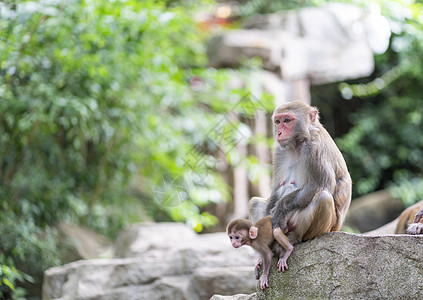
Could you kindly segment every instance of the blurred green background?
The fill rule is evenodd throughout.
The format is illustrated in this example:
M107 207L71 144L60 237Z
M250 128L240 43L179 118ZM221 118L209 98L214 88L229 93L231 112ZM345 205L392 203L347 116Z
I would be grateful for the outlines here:
M212 69L207 66L206 43L214 31L237 27L240 20L252 15L308 6L318 6L330 1L295 1L247 0L238 2L238 15L230 23L213 30L194 18L199 12L212 12L218 3L213 1L93 0L89 1L69 0L65 1L3 1L0 6L0 291L3 298L24 299L25 290L17 286L25 282L35 282L46 268L63 263L56 226L60 221L87 226L113 239L127 224L146 220L187 222L197 231L212 230L219 222L207 205L231 200L231 187L215 169L218 159L209 133L251 89L248 83L249 74L260 67L260 60L249 60L236 72L247 80L243 89L228 88L227 84L234 71L230 69ZM391 24L392 34L388 51L375 57L377 67L370 78L312 87L312 104L320 108L323 119L344 155L353 179L354 198L387 187L409 205L423 198L423 18L421 1L376 1ZM254 156L240 160L236 148L224 153L230 165L245 164L250 172L257 175L259 166ZM155 189L164 185L169 195L179 195L180 203L163 203ZM207 161L202 168L192 168L183 160L200 146L197 159ZM270 113L273 108L273 98L265 93L259 103ZM235 108L246 119L255 112L241 106ZM368 1L341 1L364 6ZM252 137L248 142L253 144L264 137ZM385 86L378 85L378 78L384 78ZM238 130L228 132L235 140ZM237 129L242 128L242 121L236 121ZM196 82L201 82L201 89L196 88Z

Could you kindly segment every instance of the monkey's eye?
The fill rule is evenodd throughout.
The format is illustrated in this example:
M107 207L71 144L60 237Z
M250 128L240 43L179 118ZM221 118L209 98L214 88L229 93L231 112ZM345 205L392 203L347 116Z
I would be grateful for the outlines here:
M280 124L280 120L278 119L276 119L275 122L275 124Z
M292 121L290 120L292 119L286 118L284 119L284 123L288 123Z
M237 241L240 237L238 236L236 236Z
M230 236L230 240L232 240L234 238Z

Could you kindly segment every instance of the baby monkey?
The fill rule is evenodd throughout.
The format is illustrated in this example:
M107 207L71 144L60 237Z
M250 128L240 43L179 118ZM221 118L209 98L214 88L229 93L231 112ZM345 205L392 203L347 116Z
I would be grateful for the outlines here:
M273 255L271 247L275 240L286 250L283 256L281 255L277 265L279 272L288 269L287 260L293 251L293 247L286 236L279 227L272 229L271 215L261 219L254 224L250 221L246 219L236 219L229 224L227 228L227 232L234 248L238 248L244 245L249 245L260 254L261 258L257 263L255 268L256 274L256 279L259 279L259 270L261 265L263 264L263 273L260 279L260 286L262 290L268 287L268 276Z

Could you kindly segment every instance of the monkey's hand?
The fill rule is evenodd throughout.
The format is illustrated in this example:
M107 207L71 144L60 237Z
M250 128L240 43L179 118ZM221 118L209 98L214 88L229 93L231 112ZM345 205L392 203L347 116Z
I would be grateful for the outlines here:
M423 215L423 209L419 211L415 216L413 224L414 223L418 223L422 217Z
M270 286L268 284L268 276L263 274L260 279L260 287L263 291L266 287Z

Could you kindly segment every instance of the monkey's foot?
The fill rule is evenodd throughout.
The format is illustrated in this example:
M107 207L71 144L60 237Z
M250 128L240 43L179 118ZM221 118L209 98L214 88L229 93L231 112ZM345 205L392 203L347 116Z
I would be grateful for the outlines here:
M263 291L266 287L270 286L268 284L268 277L264 275L262 275L260 279L260 287Z
M279 272L285 272L283 271L288 270L287 261L286 263L287 259L281 258L280 258L277 264Z
M409 225L407 231L410 234L417 235L419 234L423 234L423 224L421 223L413 223Z

